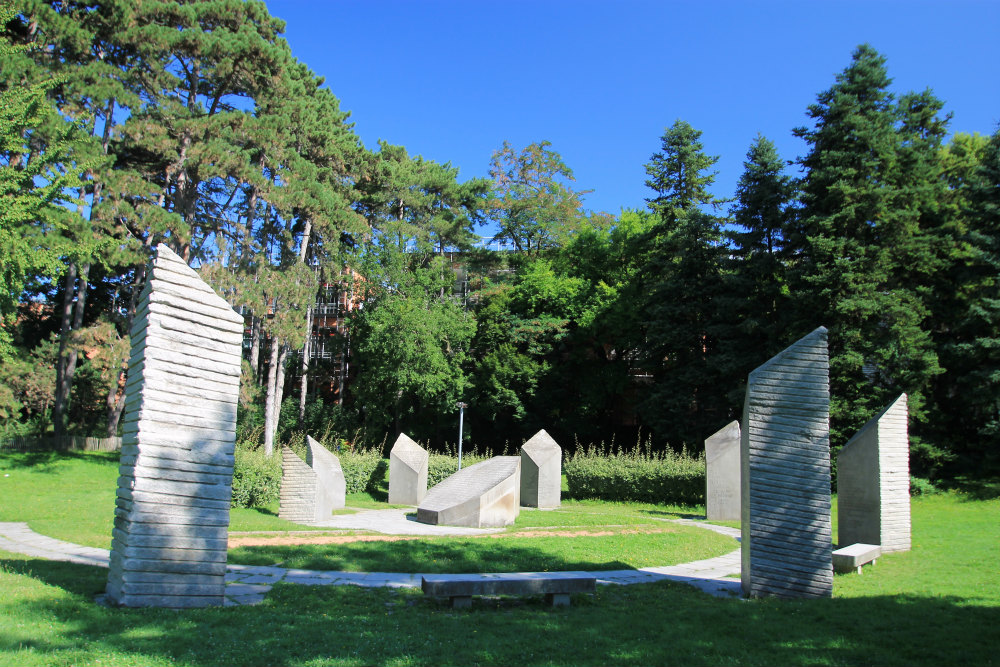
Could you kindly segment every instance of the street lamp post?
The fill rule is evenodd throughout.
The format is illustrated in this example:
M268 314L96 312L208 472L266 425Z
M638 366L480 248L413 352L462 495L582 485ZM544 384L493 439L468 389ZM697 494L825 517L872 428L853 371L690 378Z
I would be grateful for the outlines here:
M459 432L458 439L458 470L461 470L462 464L462 444L463 432L464 410L467 406L467 404L461 401L456 403L460 410Z

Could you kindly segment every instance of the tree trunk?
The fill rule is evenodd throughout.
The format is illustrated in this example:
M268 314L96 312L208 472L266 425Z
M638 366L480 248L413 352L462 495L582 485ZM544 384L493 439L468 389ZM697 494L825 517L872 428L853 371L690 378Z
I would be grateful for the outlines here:
M90 263L80 265L76 291L76 299L73 311L73 320L69 337L81 328L87 293ZM69 412L72 386L78 359L78 351L74 345L67 353L61 379L61 385L57 389L57 393L61 393L64 397L64 414Z
M65 435L65 415L67 404L68 394L63 392L66 363L66 351L72 320L72 311L77 271L76 263L71 263L67 270L64 286L64 295L61 313L61 324L59 341L59 351L56 364L56 379L55 396L52 417L55 437L61 437Z
M313 315L313 309L311 304L307 309L306 334L303 346L302 361L302 372L300 392L299 420L300 426L304 420L308 388L308 375ZM299 254L299 262L305 263L308 251L312 228L311 219L306 218Z
M280 344L276 338L272 338L265 404L264 454L270 457L274 451L274 438L276 430L276 412L274 408L276 395L279 353Z
M307 314L306 335L303 347L302 360L302 373L300 391L299 419L300 425L304 422L307 399L308 385L308 376L311 352L312 346L311 345L313 321L313 308L311 305L307 310Z
M260 351L262 342L261 338L261 324L259 320L256 316L251 316L251 326L252 330L251 339L250 364L254 374L255 381L260 385Z
M274 425L275 437L279 423L285 383L285 369L288 351L288 346L283 344L280 347L277 363L277 374L275 390L275 401L273 406L274 414L273 421Z

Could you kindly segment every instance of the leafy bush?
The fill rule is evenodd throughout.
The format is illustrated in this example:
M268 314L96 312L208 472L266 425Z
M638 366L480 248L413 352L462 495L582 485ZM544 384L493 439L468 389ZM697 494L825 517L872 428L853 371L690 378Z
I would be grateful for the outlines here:
M233 507L263 507L278 501L280 492L281 472L280 453L269 457L260 450L254 450L243 447L236 447L231 503Z
M610 453L592 449L581 449L563 463L563 471L567 478L570 496L577 499L590 498L607 500L689 505L704 504L705 482L705 456L693 457L686 452L655 454L640 452L624 453L620 452Z
M339 452L335 452L339 458L346 482L346 490L347 494L375 491L382 486L387 475L388 467L388 461L382 458L379 448L347 450L343 449Z
M940 493L940 489L933 484L930 480L914 476L910 476L910 496L931 495Z

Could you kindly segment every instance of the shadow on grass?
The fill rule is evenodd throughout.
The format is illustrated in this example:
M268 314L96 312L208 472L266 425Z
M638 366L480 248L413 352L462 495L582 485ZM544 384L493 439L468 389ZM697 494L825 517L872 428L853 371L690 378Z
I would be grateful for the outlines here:
M297 569L372 572L448 573L531 571L600 570L632 569L632 565L616 560L559 558L544 550L522 544L483 539L463 541L418 539L396 541L389 550L384 543L352 542L332 548L328 545L302 545L254 547L240 547L229 552L229 563L253 565L272 565L277 563Z
M1000 477L980 478L961 476L943 483L942 486L947 489L956 491L963 496L963 500L970 501L992 500L1000 497Z
M17 452L5 450L0 450L0 469L33 468L32 472L51 473L59 473L58 464L65 461L85 459L89 462L96 462L117 467L119 463L120 456L119 452L87 452L65 451L37 451Z
M278 518L278 511L270 507L264 507L258 506L256 507L243 508L249 511L254 512L261 515Z
M705 520L706 516L700 513L680 512L657 510L639 509L638 513L653 516L657 516L669 518L686 519L701 520Z
M935 594L790 601L715 599L678 583L599 587L597 594L574 596L572 607L551 609L539 599L475 599L470 610L455 610L414 590L278 585L259 606L182 611L102 608L91 601L95 586L103 581L102 569L32 560L0 560L4 570L63 588L68 594L46 591L29 581L14 582L29 587L29 593L3 597L0 614L13 621L0 627L0 655L33 658L36 664L92 662L205 665L380 664L407 665L534 664L670 665L674 664L993 665L1000 640L1000 608L971 605L968 600ZM17 646L31 646L35 652L18 655Z

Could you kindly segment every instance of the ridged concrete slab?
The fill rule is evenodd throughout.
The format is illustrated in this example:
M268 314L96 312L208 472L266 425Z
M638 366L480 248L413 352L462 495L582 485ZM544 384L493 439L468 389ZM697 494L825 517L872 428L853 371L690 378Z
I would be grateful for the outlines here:
M742 590L747 597L830 597L833 589L829 439L829 364L826 329L820 326L749 374L741 431Z
M162 243L156 247L147 283L141 294L131 332L121 454L107 589L107 601L120 606L185 608L221 605L225 603L225 574L236 416L240 377L243 319L175 253Z
M841 545L860 543L880 545L882 553L909 550L911 545L911 528L909 482L909 449L907 395L904 393L885 409L866 424L838 453L838 538Z

